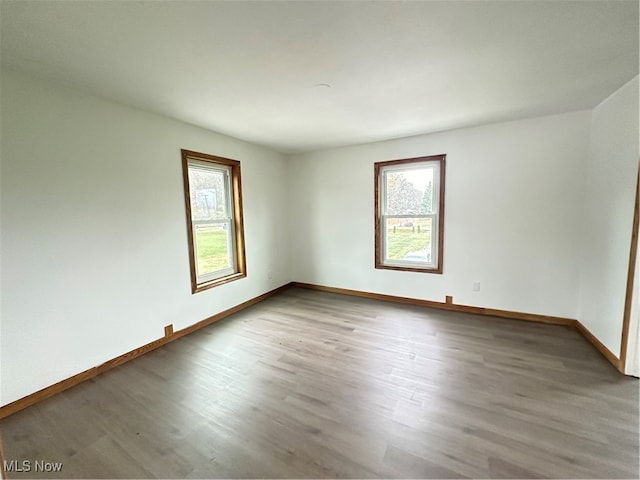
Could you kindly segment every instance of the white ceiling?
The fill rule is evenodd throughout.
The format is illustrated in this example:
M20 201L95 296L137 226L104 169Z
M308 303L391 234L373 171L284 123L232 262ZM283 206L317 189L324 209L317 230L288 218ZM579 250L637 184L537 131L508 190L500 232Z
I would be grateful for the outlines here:
M591 108L638 73L638 1L481 1L369 2L59 1L1 1L1 59L3 65L64 83L101 96L175 118L289 153L367 142L540 115Z

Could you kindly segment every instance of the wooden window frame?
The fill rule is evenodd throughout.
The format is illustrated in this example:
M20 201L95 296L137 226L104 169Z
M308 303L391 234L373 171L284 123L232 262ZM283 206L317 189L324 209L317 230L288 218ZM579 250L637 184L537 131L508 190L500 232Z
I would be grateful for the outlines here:
M193 151L181 149L181 153L183 173L183 181L186 211L186 218L192 295L199 292L246 277L246 263L241 181L240 161ZM230 169L230 197L233 216L232 221L235 239L232 251L235 258L235 268L233 273L199 283L197 275L197 260L195 256L195 248L191 207L189 176L189 160L227 167Z
M446 160L446 154L402 159L374 163L374 213L375 235L374 264L376 269L381 269L438 274L443 274L444 242L445 194ZM383 241L381 236L383 231L381 223L382 217L382 200L379 196L383 190L381 183L383 179L382 171L387 167L392 166L417 164L424 162L439 162L437 230L437 261L435 267L420 267L389 265L384 263L383 254Z

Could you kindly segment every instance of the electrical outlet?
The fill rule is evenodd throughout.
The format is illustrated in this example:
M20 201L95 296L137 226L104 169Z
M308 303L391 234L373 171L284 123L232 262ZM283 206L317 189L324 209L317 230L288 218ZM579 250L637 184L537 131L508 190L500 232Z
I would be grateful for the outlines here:
M479 292L480 290L480 281L475 281L473 282L473 286L472 288L474 292Z

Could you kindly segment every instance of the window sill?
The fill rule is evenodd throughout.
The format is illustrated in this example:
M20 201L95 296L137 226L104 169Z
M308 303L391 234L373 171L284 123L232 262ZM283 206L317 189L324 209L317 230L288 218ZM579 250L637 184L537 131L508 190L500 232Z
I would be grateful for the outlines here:
M401 271L414 272L425 273L438 274L442 274L442 268L440 267L432 268L434 267L423 267L425 268L417 267L400 266L392 265L388 265L376 263L375 268L378 269L383 269Z
M239 273L235 273L199 284L192 284L192 294L198 293L215 287L221 285L246 277L246 273L242 272L237 272Z

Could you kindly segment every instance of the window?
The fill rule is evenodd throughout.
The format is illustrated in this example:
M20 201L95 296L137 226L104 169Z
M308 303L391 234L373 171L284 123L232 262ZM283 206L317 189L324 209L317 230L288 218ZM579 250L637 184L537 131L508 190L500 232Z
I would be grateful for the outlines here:
M245 277L246 273L241 193L240 161L228 159L181 149L182 157L188 234L192 292L195 293L234 280Z
M435 273L441 274L443 260L445 161L446 155L432 156L375 163L375 268Z

